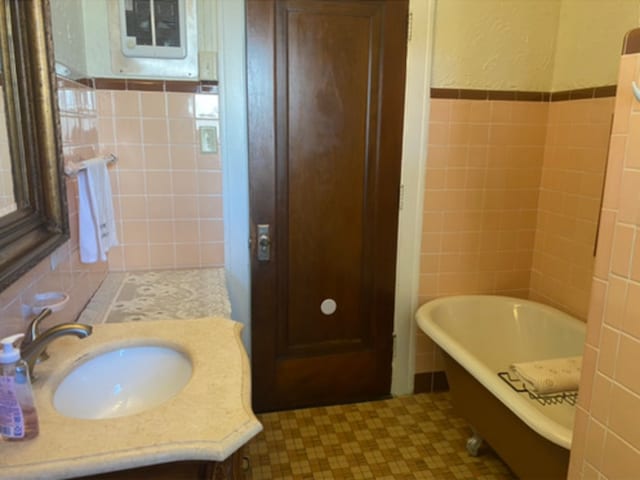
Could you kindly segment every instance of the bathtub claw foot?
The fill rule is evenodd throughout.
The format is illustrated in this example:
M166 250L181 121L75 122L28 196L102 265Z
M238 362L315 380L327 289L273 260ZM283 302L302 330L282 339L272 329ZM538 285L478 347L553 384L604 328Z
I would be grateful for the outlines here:
M468 438L466 444L466 448L469 454L474 457L479 456L481 449L484 443L483 439L478 434L474 432L472 436Z

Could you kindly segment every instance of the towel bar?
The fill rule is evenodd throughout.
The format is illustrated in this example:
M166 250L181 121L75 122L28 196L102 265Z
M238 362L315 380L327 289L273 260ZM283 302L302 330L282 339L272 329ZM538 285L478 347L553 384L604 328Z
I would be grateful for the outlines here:
M640 101L640 86L639 88L635 81L632 81L632 90L636 100Z
M109 155L97 157L92 158L76 162L72 162L65 164L64 169L65 174L71 177L76 175L81 170L85 169L89 164L103 162L109 164L117 162L117 157L113 154L109 154Z

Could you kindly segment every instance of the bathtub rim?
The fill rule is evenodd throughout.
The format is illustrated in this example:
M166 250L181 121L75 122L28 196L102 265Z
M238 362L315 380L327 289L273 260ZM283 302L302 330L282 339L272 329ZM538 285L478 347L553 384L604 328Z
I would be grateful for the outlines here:
M555 444L570 450L572 443L573 430L551 419L535 408L529 399L523 395L516 394L488 367L465 349L459 342L455 340L429 316L431 311L444 303L467 301L482 298L521 304L529 304L554 315L563 317L569 322L583 330L587 327L584 323L568 314L550 306L533 301L519 298L499 295L455 295L438 298L427 302L418 308L415 315L416 321L421 330L426 334L441 348L461 365L479 382L486 388L519 418L534 431Z

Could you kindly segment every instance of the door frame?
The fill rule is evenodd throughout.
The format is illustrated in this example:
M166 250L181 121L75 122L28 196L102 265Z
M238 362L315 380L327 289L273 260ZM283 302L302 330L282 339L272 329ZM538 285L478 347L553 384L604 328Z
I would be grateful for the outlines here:
M395 395L413 393L415 369L415 342L416 332L414 313L418 306L419 267L426 160L432 53L436 0L410 0L409 9L412 15L412 26L407 55L407 74L401 182L403 186L402 208L399 213L398 244L394 321L394 355L392 363L392 378L391 393ZM249 355L251 343L251 314L250 309L251 293L249 235L249 193L246 78L245 0L228 1L217 0L217 27L220 92L220 147L223 170L225 265L228 289L232 306L232 318L244 324L243 341ZM420 102L408 102L409 98L421 98Z
M397 257L394 323L394 334L395 338L391 393L397 395L412 393L414 388L416 349L416 326L414 315L419 305L419 288L424 194L430 102L430 94L436 0L410 0L409 9L411 17L410 33L407 54L401 185L401 206L398 223L398 253Z
M228 291L232 308L232 318L244 325L242 339L247 352L251 355L251 290L249 241L250 229L248 155L246 59L245 20L245 0L217 0L217 28L220 129L220 156L223 167L222 173L225 271Z

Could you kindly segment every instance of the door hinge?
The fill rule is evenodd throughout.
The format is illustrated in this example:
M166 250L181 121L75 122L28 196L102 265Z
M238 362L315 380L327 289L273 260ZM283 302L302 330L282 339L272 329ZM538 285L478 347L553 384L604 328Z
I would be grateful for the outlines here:
M407 27L407 43L411 42L412 36L413 16L412 12L408 12Z
M399 210L402 210L404 205L404 185L402 184L400 184L399 189Z

